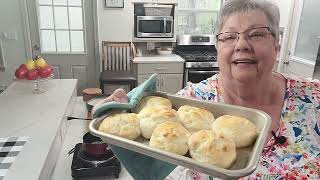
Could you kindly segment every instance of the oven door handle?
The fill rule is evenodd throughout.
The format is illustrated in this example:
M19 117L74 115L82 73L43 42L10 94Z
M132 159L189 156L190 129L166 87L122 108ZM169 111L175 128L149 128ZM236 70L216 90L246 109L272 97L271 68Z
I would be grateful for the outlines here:
M166 34L166 29L167 23L166 25L167 21L166 23L166 18L163 18L164 26L164 28L163 33Z
M193 74L206 74L217 73L220 71L188 71L188 73Z

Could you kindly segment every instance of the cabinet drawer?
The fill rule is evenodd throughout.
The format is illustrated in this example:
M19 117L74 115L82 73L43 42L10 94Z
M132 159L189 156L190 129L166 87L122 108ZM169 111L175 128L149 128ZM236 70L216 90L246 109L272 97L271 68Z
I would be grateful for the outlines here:
M138 74L144 74L161 73L175 73L173 74L179 73L183 73L183 69L184 65L183 63L168 63L164 64L164 63L159 64L155 63L139 63L137 66L138 70Z

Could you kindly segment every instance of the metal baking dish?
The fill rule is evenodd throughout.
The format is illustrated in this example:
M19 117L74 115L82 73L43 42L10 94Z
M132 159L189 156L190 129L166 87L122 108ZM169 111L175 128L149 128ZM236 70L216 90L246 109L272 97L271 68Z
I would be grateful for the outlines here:
M231 179L245 176L251 174L257 167L260 156L263 149L271 122L271 119L269 115L261 111L254 109L231 105L210 102L201 100L158 92L146 95L155 95L168 98L172 102L174 110L183 105L191 105L197 107L206 109L212 112L216 118L222 115L232 115L241 116L246 118L256 125L259 131L259 134L253 146L241 149L237 149L237 159L230 169L225 169L209 164L200 162L186 156L183 156L157 149L152 148L148 146L148 140L141 138L137 138L139 139L134 141L108 134L98 131L98 128L101 122L108 114L92 120L89 127L91 133L101 138L106 142L112 144L137 152L174 164L192 169L206 174L225 179Z

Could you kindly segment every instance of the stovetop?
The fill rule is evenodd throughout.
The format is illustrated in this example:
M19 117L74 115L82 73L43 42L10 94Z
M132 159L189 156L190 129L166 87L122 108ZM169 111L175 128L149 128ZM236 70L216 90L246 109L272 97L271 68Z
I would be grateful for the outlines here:
M214 52L209 52L203 51L205 52L180 52L176 53L178 54L188 62L191 61L198 61L196 62L205 61L217 61L217 54Z
M73 178L78 179L85 177L102 177L107 176L105 177L113 176L117 178L119 177L119 174L121 170L121 165L117 158L116 157L112 152L110 149L110 153L109 153L105 155L97 157L93 157L88 155L84 152L82 147L82 143L78 143L75 147L72 161L71 170L72 174L71 172Z
M217 61L217 52L214 46L198 46L192 45L194 46L177 46L176 50L176 54L180 55L181 57L185 59L186 62L205 62L209 61L213 62Z

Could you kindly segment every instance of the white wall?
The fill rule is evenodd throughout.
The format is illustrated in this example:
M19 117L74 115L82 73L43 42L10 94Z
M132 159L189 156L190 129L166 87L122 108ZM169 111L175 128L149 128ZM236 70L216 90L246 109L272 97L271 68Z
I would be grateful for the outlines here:
M133 13L134 15L133 5L130 0L125 0L124 3L124 8L105 8L104 0L98 0L97 6L99 29L99 36L100 42L103 41L131 41L133 36Z
M97 6L98 30L98 42L99 54L100 61L102 63L102 41L113 41L117 42L118 41L131 42L133 37L133 24L134 12L133 3L131 3L131 0L124 0L124 8L105 8L104 0L97 0ZM100 63L99 67L100 71L102 68Z
M21 8L20 4L20 0L0 0L0 32L7 32L15 34L17 40L9 39L1 37L1 41L3 50L3 54L5 63L6 64L5 71L0 71L0 85L4 84L8 87L9 84L13 81L15 70L18 66L26 61L27 55L25 48L23 25Z
M290 14L290 10L292 2L292 0L275 0L275 3L279 6L280 12L280 27L287 27L289 19Z

